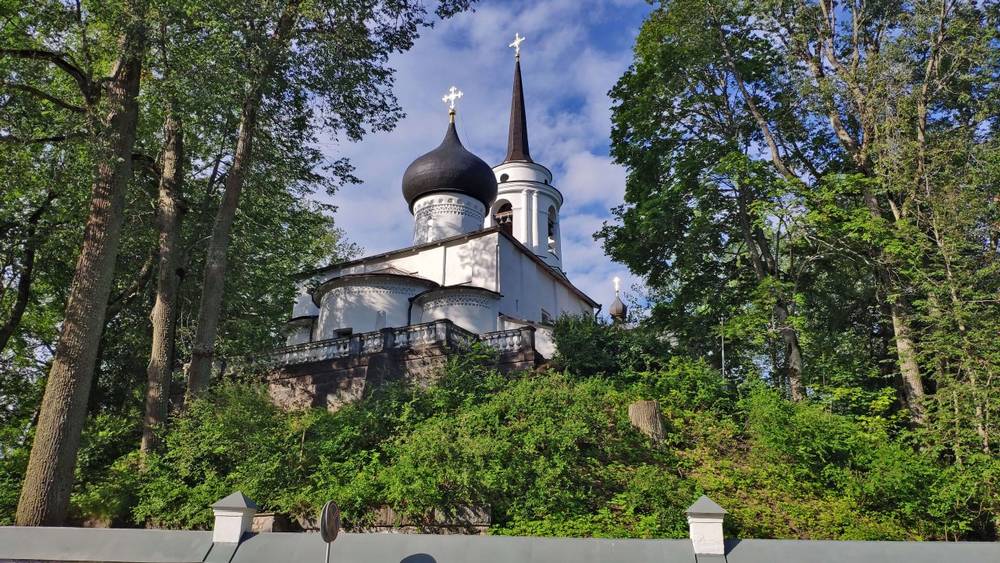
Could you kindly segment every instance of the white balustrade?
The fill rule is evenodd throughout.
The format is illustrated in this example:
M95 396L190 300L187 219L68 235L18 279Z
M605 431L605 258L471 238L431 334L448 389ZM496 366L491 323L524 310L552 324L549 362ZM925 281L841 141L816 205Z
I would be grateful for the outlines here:
M437 344L454 347L466 347L475 341L481 341L501 352L512 352L520 350L531 343L526 333L533 329L521 328L489 333L478 336L446 320L437 321L393 329L388 333L377 331L295 345L279 349L269 354L233 358L228 365L225 371L236 371L240 373L259 373L285 366L331 360L355 355L382 352L385 346L400 349Z
M525 333L531 330L530 328L517 328L499 331L484 334L480 336L481 340L488 346L495 349L500 352L516 352L526 347L529 343Z

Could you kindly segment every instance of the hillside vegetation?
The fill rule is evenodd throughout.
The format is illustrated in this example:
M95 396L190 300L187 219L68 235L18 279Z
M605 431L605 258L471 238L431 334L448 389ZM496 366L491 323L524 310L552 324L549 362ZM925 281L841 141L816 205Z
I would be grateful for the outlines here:
M611 174L599 200L581 199L581 169L573 159L551 162L567 201L563 216L569 278L592 281L599 270L579 234L603 222L595 240L637 283L627 332L579 319L558 326L562 354L547 371L499 376L480 350L455 359L434 389L391 386L338 413L281 413L269 405L258 381L219 381L210 376L216 360L266 353L284 344L283 329L304 273L360 254L334 221L339 186L360 182L343 144L392 130L405 111L395 95L393 60L433 24L473 6L472 0L419 2L334 0L245 2L103 0L5 2L0 47L0 523L204 526L209 503L239 487L269 508L304 514L335 497L355 525L386 505L413 516L473 503L492 507L495 533L664 536L683 534L682 508L703 491L731 510L732 533L765 537L998 539L1000 499L1000 1L961 0L650 0L642 25L611 35L635 38L631 57L602 50L611 43L588 41L593 55L628 64L608 94L610 157L624 173L624 195ZM655 445L625 422L629 404L659 400L667 438ZM609 36L592 2L559 3L584 15L593 38ZM536 123L576 123L580 107L555 115L531 114ZM497 2L510 14L538 15L536 2ZM602 99L602 82L587 75L588 103ZM549 18L552 30L567 26L567 18Z
M424 389L395 383L333 414L319 409L285 413L270 404L260 384L234 381L220 384L173 420L163 453L150 456L143 469L131 445L140 431L135 418L99 415L88 422L72 504L76 518L117 524L200 529L211 525L210 503L240 489L265 509L310 515L331 497L341 506L348 525L364 524L378 507L389 506L415 519L435 509L488 505L492 509L494 534L626 537L687 537L684 509L703 492L729 510L728 532L743 537L865 539L991 539L1000 464L993 458L970 459L962 466L944 463L935 451L920 447L920 436L905 429L886 411L892 400L873 403L867 416L837 414L823 402L790 402L765 383L727 380L706 363L670 353L662 342L644 330L624 331L589 320L565 320L557 330L564 354L554 368L504 376L490 368L490 351L477 348L450 360L437 385ZM626 407L637 398L660 401L666 438L658 445L630 425ZM16 500L16 482L3 481L1 520L10 522ZM21 473L10 465L27 456L3 460L5 476Z

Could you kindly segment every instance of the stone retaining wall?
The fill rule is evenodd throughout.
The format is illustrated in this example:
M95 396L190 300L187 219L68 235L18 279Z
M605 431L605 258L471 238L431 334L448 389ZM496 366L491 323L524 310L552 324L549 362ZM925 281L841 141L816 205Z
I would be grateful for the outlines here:
M387 328L377 332L305 344L278 350L268 356L255 359L252 368L264 371L270 395L276 404L287 409L322 407L332 411L363 397L372 390L389 381L403 380L419 385L429 385L440 371L450 354L456 353L474 341L482 341L499 351L498 368L505 372L532 369L543 359L534 349L534 328L528 327L477 336L456 326L448 320L437 321L400 328ZM239 364L230 369L241 370Z

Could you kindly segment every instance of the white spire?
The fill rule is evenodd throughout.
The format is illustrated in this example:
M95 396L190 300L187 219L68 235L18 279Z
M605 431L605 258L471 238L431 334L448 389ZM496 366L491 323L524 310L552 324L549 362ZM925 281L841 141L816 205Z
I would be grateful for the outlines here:
M620 292L620 279L617 275L613 279L613 283L615 291L616 296L618 296Z
M515 37L513 42L507 46L515 49L515 57L519 59L520 51L520 45L525 39L525 37L520 37L519 33L515 33Z

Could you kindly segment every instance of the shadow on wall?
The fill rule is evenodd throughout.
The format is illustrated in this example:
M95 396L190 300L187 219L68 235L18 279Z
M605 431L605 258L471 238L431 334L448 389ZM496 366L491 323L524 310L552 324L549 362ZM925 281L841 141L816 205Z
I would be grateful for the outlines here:
M447 279L443 285L457 285L465 283L474 286L496 290L495 284L496 254L497 235L475 238L456 248L449 256L449 260L456 261L459 266L457 270L464 279L457 279L453 275Z

